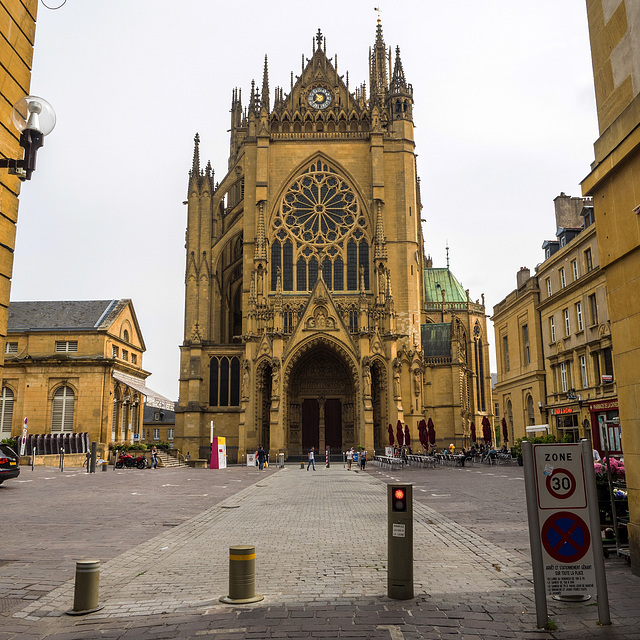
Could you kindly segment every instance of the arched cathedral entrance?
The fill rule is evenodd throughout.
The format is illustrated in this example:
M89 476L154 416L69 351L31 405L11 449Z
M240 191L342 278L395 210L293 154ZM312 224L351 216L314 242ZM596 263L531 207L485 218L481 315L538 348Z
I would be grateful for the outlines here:
M333 450L338 451L354 445L355 401L354 374L342 357L327 345L316 345L298 359L293 366L289 375L288 406L288 427L287 434L289 455L300 455L305 453L312 447L321 452L328 445Z

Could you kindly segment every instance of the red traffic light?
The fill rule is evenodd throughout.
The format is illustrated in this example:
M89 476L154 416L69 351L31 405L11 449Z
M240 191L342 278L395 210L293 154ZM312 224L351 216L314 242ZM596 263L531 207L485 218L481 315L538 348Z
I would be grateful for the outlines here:
M392 499L391 501L392 511L397 512L407 512L407 492L405 487L392 487Z

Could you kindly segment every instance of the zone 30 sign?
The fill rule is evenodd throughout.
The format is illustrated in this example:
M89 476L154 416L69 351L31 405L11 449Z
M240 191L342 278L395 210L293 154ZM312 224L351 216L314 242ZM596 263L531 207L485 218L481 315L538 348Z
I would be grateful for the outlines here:
M580 444L543 444L533 446L538 507L546 592L551 595L594 595L596 591L594 560L589 523L588 504L584 473L582 448Z

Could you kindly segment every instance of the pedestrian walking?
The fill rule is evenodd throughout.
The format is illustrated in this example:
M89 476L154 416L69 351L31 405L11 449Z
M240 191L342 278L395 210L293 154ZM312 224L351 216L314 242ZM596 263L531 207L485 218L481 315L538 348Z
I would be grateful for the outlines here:
M158 451L155 445L154 445L151 450L151 468L153 469L157 469L158 467Z
M309 466L313 466L313 470L315 471L315 460L314 447L312 447L309 452L308 455L308 461L307 470L309 470Z
M260 471L264 470L265 463L266 459L266 453L263 447L261 446L260 446L257 452L257 458L259 470Z
M349 471L351 470L351 466L353 459L353 448L352 448L347 451L347 470Z
M361 470L365 470L366 463L367 457L367 451L363 449L360 453L360 464Z

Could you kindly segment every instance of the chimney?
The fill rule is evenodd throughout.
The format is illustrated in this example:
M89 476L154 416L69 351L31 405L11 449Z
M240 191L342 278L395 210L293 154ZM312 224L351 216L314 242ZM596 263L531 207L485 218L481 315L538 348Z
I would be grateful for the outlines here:
M525 267L521 267L517 275L517 288L520 289L530 278L530 272L529 268Z
M554 199L556 223L556 229L579 228L583 227L583 221L580 214L585 203L585 199L578 197L572 197L567 195L563 192Z

